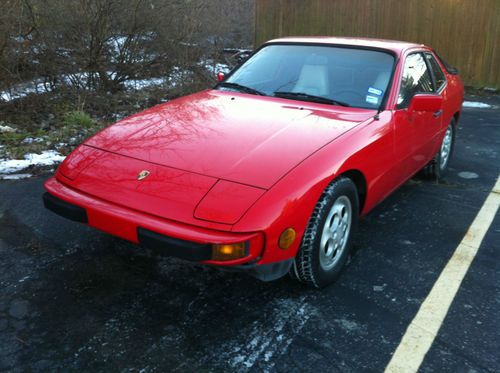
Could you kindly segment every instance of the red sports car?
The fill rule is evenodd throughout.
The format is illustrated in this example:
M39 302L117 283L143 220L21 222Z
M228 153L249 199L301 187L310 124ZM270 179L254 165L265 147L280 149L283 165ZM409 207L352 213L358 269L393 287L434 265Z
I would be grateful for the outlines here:
M157 106L118 122L83 143L61 164L55 176L45 183L44 203L47 208L69 219L84 223L108 233L157 250L166 255L246 272L262 280L274 280L286 274L315 287L323 287L336 279L347 259L358 219L421 169L438 178L446 169L453 151L456 127L463 100L463 84L455 69L449 66L430 47L403 42L367 39L326 37L322 38L288 38L270 41L258 49L248 60L225 77L213 88Z

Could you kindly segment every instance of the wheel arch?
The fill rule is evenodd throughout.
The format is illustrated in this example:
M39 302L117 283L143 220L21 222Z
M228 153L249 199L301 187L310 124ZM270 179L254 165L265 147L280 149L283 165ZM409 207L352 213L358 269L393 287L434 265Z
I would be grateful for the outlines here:
M346 177L350 179L355 185L358 193L359 203L359 212L363 211L364 206L366 201L367 193L367 182L364 174L360 170L356 169L350 169L336 176L335 176L334 180L340 177Z

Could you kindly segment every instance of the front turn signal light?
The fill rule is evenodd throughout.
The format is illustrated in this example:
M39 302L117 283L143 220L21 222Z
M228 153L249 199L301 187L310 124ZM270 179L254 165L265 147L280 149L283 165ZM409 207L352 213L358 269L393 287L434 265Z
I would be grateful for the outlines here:
M228 244L212 244L212 260L217 261L228 261L242 258L248 255L247 252L247 242L240 242L242 243Z
M278 243L280 248L284 250L289 249L292 245L296 238L296 231L292 228L287 228L287 229L283 231L279 238L279 242Z

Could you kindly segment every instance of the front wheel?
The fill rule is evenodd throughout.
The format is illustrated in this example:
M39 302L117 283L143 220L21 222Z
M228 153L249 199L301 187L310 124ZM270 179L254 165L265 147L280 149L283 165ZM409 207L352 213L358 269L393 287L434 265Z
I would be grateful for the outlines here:
M448 168L449 162L453 153L455 140L455 120L453 119L449 124L447 128L441 144L440 148L438 152L430 163L424 168L424 172L426 176L439 180L446 172Z
M338 277L348 258L352 243L352 238L357 226L359 214L359 201L356 186L350 179L342 177L337 179L326 188L316 206L310 219L300 247L291 270L291 276L308 285L319 288L323 287L335 281Z

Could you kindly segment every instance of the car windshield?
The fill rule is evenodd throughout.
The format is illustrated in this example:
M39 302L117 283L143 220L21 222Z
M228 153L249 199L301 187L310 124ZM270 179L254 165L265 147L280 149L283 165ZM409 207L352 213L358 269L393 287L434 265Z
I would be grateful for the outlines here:
M341 47L310 45L279 44L281 45L268 45L260 50L235 71L223 82L219 84L218 88L297 100L308 101L370 109L379 109L389 84L395 58L388 52L352 47Z

